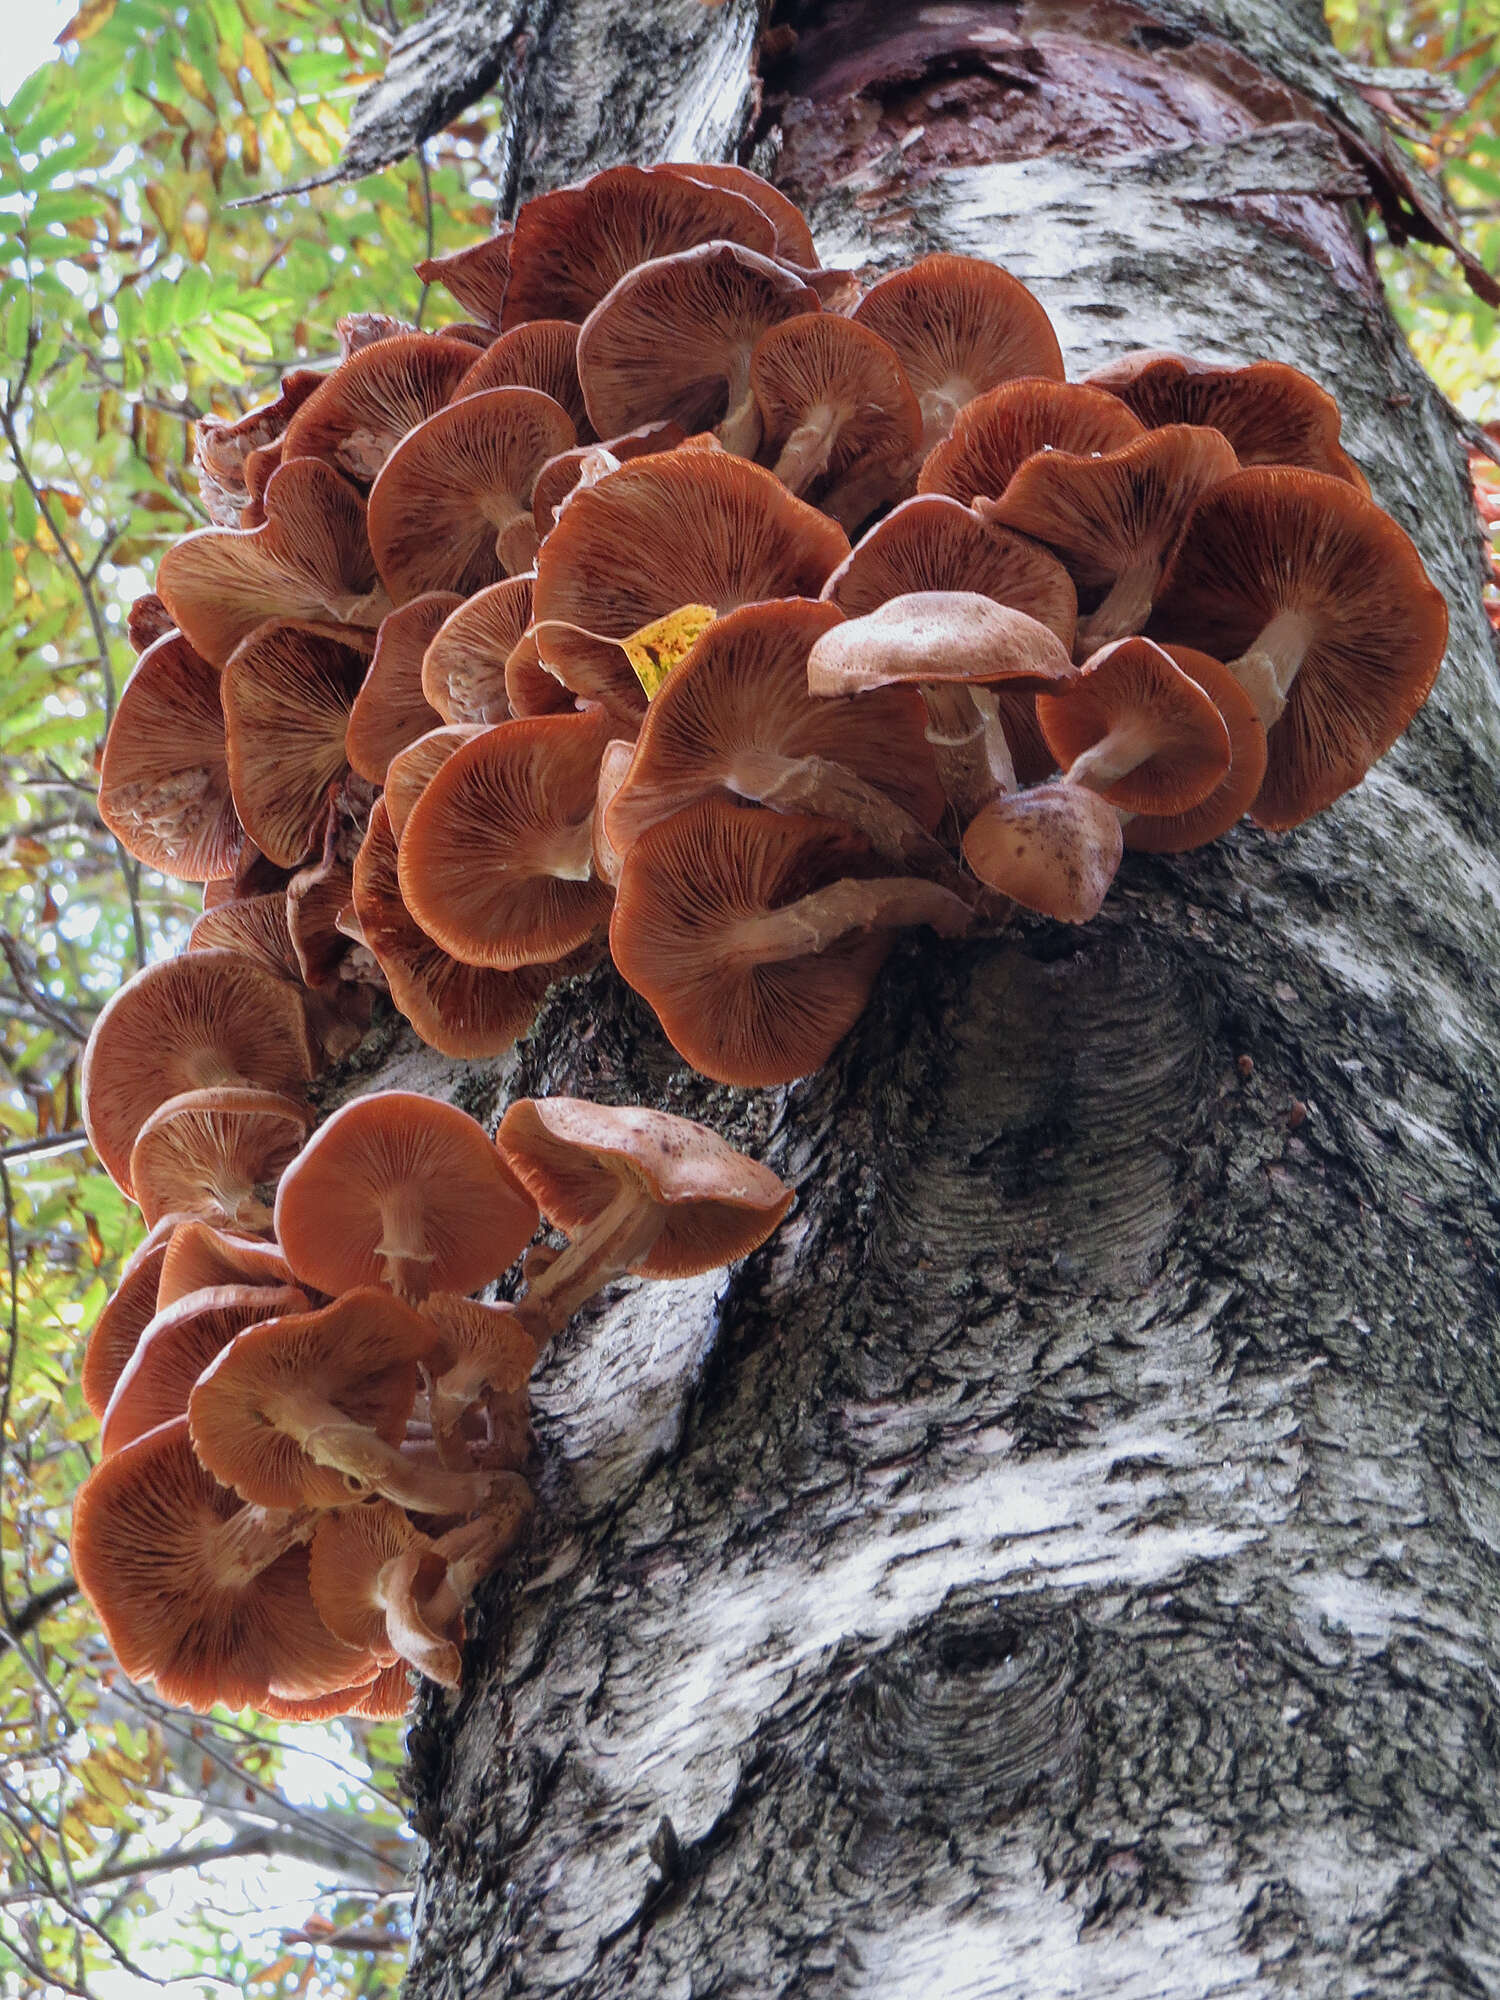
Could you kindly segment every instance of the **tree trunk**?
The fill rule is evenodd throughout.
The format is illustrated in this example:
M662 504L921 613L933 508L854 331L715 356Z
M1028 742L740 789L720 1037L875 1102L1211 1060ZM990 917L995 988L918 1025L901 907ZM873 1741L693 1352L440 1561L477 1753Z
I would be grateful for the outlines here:
M1108 1996L1480 1994L1500 1990L1500 1790L1494 1671L1500 1622L1500 1372L1496 1368L1497 1106L1496 662L1479 603L1478 533L1451 418L1387 315L1350 197L1375 192L1399 227L1439 227L1304 0L1104 0L1088 7L834 0L766 37L748 0L492 5L442 17L506 81L501 163L514 196L624 158L740 152L810 208L825 261L884 266L941 247L998 260L1038 291L1075 375L1132 346L1296 362L1332 389L1377 497L1414 536L1453 610L1451 654L1423 716L1359 791L1287 838L1242 830L1181 860L1129 857L1101 918L1079 930L1037 922L962 948L918 937L894 954L867 1014L825 1072L782 1092L717 1090L679 1067L645 1009L607 969L555 991L531 1037L504 1064L463 1069L399 1039L360 1079L433 1089L489 1115L511 1094L567 1090L700 1116L797 1184L800 1205L768 1247L727 1278L621 1288L560 1340L537 1385L540 1515L526 1558L482 1599L460 1696L426 1695L411 1736L416 1823L426 1840L409 1993L417 2000L489 1995Z

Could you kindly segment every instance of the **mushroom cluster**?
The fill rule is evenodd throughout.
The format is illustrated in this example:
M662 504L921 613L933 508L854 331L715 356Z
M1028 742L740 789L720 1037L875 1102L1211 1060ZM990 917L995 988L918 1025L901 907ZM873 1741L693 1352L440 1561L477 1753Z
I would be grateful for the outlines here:
M647 1108L612 1109L570 1098L513 1101L493 1143L465 1112L415 1094L385 1091L346 1103L300 1149L243 1171L275 1205L233 1227L188 1210L160 1213L91 1334L82 1370L85 1397L101 1421L101 1459L79 1493L74 1516L73 1564L125 1671L189 1708L251 1705L278 1719L400 1714L409 1699L407 1668L457 1687L466 1605L476 1584L517 1545L531 1517L529 1383L540 1350L581 1305L621 1274L677 1279L743 1258L774 1231L793 1198L776 1176L697 1123ZM517 1303L489 1304L472 1297L520 1258L542 1218L564 1233L566 1247L528 1251Z
M1446 642L1446 609L1408 537L1371 500L1328 394L1293 368L1137 352L1072 383L1047 314L1017 279L975 258L933 254L868 286L821 266L806 222L782 194L738 166L619 167L533 201L489 242L418 267L472 317L426 334L371 314L341 324L345 358L327 374L298 369L266 408L199 426L202 493L216 522L170 548L132 626L148 644L122 700L104 755L100 810L135 855L206 887L193 951L233 950L306 987L318 1053L334 1054L359 1032L380 985L428 1042L461 1058L495 1054L528 1027L550 982L607 949L690 1064L732 1085L776 1085L818 1068L858 1016L897 930L914 924L959 937L1024 909L1074 923L1096 914L1127 848L1177 852L1217 838L1247 812L1265 828L1290 828L1355 786L1427 698Z

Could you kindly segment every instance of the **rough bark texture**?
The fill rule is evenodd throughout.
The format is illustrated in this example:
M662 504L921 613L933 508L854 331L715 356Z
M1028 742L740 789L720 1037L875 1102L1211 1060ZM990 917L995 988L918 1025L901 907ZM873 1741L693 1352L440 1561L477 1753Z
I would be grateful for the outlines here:
M1130 857L1102 917L1079 932L1040 923L961 949L919 937L896 953L867 1015L827 1072L781 1093L723 1092L681 1071L647 1015L606 968L558 992L513 1060L465 1071L399 1038L366 1048L359 1083L418 1084L490 1114L511 1093L563 1088L700 1115L797 1182L801 1205L768 1248L724 1280L622 1288L560 1341L538 1384L541 1514L527 1559L483 1600L461 1696L425 1699L412 1735L416 1820L424 1838L412 2000L509 1995L1113 1996L1478 1994L1500 1990L1500 1763L1494 1685L1500 1617L1500 1379L1495 1358L1500 1142L1492 1053L1500 947L1495 656L1479 610L1476 526L1450 418L1392 329L1346 199L1391 151L1304 0L1044 7L839 0L771 35L756 82L753 7L588 0L543 12L506 106L511 185L520 193L632 154L740 149L811 207L826 260L885 264L940 246L996 258L1039 292L1076 373L1134 345L1296 361L1333 389L1377 496L1415 536L1454 613L1452 651L1425 714L1360 792L1290 837L1245 831L1180 861Z

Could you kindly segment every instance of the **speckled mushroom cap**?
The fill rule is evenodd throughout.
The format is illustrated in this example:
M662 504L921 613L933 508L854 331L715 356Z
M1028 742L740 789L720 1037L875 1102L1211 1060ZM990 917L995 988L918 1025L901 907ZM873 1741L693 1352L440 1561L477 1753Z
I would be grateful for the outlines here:
M148 1324L115 1386L101 1420L100 1449L106 1456L161 1424L186 1414L192 1389L205 1369L246 1327L290 1313L307 1311L309 1297L296 1287L230 1285L195 1291L161 1308Z
M339 366L297 412L283 437L284 463L296 459L322 459L359 484L369 486L400 439L447 403L477 359L473 345L439 336L402 333L362 347Z
M817 294L772 259L730 242L712 242L639 266L622 277L589 315L578 338L578 368L590 419L601 438L629 431L640 424L669 418L694 431L716 427L728 450L752 454L759 443L760 423L750 391L751 355L761 337L780 322L819 311Z
M196 651L215 666L223 666L239 643L269 620L317 625L344 624L373 631L391 607L370 552L364 502L355 487L318 460L296 460L275 471L266 490L267 521L251 531L204 529L184 537L163 553L156 584L178 627Z
M1251 699L1225 664L1191 648L1167 645L1164 649L1175 664L1210 696L1226 727L1231 747L1230 770L1205 800L1177 815L1134 815L1123 828L1126 849L1149 852L1182 852L1206 844L1227 832L1250 808L1263 783L1267 760L1267 738Z
M1432 688L1447 640L1447 607L1410 539L1393 520L1346 482L1306 470L1260 467L1239 473L1211 490L1192 515L1151 619L1152 636L1193 646L1227 662L1253 698L1268 735L1268 769L1251 813L1258 825L1286 829L1322 810L1355 785L1406 729Z
M769 471L722 451L680 451L634 459L571 499L539 553L533 617L609 638L625 638L686 603L704 604L723 614L745 603L773 597L816 596L827 576L849 552L847 537L835 523L791 495Z
M1340 444L1341 416L1336 401L1309 376L1286 364L1264 360L1241 366L1211 363L1159 350L1131 352L1090 372L1084 382L1118 396L1150 428L1179 424L1214 427L1228 438L1242 467L1266 465L1298 466L1337 477L1368 493L1366 477Z
M100 816L130 854L150 867L185 881L203 881L231 872L244 838L230 788L219 671L202 659L179 633L169 631L143 653L123 690L104 746L97 799Z
M333 1296L355 1286L390 1284L410 1297L421 1298L430 1290L474 1291L500 1274L519 1254L536 1226L535 1210L476 1121L454 1106L410 1092L384 1091L353 1100L332 1114L281 1179L276 1206L276 1235L296 1275Z
M898 354L922 408L927 447L935 445L949 430L958 411L989 390L1020 376L1063 380L1064 364L1057 337L1043 308L1026 287L1004 270L978 259L938 253L878 280L853 309L852 319L881 336Z
M84 1120L95 1152L115 1183L130 1193L129 1155L142 1126L157 1107L180 1092L224 1084L253 1086L297 1097L314 1072L314 1058L304 1008L298 991L255 962L230 950L196 951L146 967L113 995L97 1018L84 1054L81 1089Z
M288 1508L341 1506L360 1496L344 1472L310 1457L301 1440L332 1417L369 1432L386 1447L400 1446L419 1389L418 1364L431 1344L431 1331L410 1307L387 1291L356 1286L320 1310L285 1314L247 1327L199 1376L189 1399L188 1418L194 1451L214 1476L257 1505Z
M157 1108L142 1125L130 1155L131 1184L148 1226L173 1213L249 1231L269 1226L270 1214L257 1191L273 1184L302 1144L313 1118L308 1104L273 1091L239 1086L217 1086L178 1094Z
M681 1278L714 1269L749 1254L767 1239L791 1206L795 1194L768 1168L738 1152L709 1127L646 1106L607 1107L577 1098L518 1099L506 1110L496 1142L547 1218L572 1237L601 1216L627 1190L664 1211L660 1236L632 1268L646 1278Z
M231 656L222 676L230 780L241 822L265 855L282 867L295 868L319 846L329 790L348 770L346 739L351 710L368 670L373 635L349 633L345 639L326 627L314 629L272 621L248 635Z
M361 936L385 974L394 1003L424 1041L446 1054L470 1061L502 1054L529 1028L559 968L525 966L511 973L467 966L446 953L423 932L407 910L399 889L396 848L384 800L377 802L353 871L353 901Z
M1078 603L1074 585L1057 557L1027 537L981 521L970 508L943 494L919 494L898 504L860 539L850 554L829 577L820 594L852 619L866 614L892 598L916 592L957 591L980 593L1040 621L1055 632L1065 646L1072 647Z
M373 655L349 714L346 735L346 754L353 769L373 784L383 784L391 758L427 731L454 717L436 711L425 693L422 677L425 651L447 617L465 601L456 591L433 591L420 594L389 614L378 627Z
M814 643L809 657L808 686L817 695L853 694L894 684L1009 683L1039 688L1069 681L1076 671L1070 655L1054 631L1035 619L974 591L927 591L891 598L866 615L835 625Z
M591 831L599 761L612 729L603 709L574 714L510 720L475 736L444 763L413 806L399 841L398 874L403 898L417 923L445 950L468 963L502 969L557 961L583 944L607 923L613 895L593 874Z
M93 1605L121 1667L133 1681L153 1680L162 1699L204 1712L220 1701L232 1709L261 1703L274 1687L290 1697L319 1695L361 1682L367 1659L329 1634L311 1601L306 1549L294 1544L299 1525L249 1508L202 1467L189 1442L187 1419L179 1416L99 1463L80 1490L74 1507L71 1555L78 1581Z
M1216 430L1180 424L1157 429L1114 451L1090 455L1051 450L1036 453L1017 469L999 500L985 510L989 519L1042 541L1059 556L1090 609L1079 619L1076 650L1083 658L1105 644L1144 629L1163 570L1197 501L1240 468L1230 442Z
M1230 773L1231 746L1227 728L1212 698L1155 643L1132 637L1101 648L1062 691L1037 696L1037 715L1051 751L1072 784L1084 784L1112 805L1130 813L1176 815L1202 804Z
M1101 390L1059 381L1025 378L1003 384L962 408L949 435L930 452L918 476L918 492L945 493L969 506L980 500L998 500L1022 463L1036 452L1051 449L1083 454L1118 450L1142 435L1145 428L1121 401Z
M392 452L369 494L369 536L377 568L394 604L431 590L453 590L463 595L530 568L538 544L531 503L533 483L547 461L576 444L575 431L565 409L537 389L504 386L464 396L410 431Z
M1034 912L1062 921L1082 923L1097 915L1120 863L1123 847L1119 813L1102 798L1081 786L1058 782L1037 785L992 801L964 830L964 854L978 879Z
M521 208L510 244L510 274L501 321L507 331L523 322L551 316L581 321L618 281L638 265L717 239L740 244L769 257L776 248L776 228L764 212L738 192L653 169L622 165L591 176L586 181L536 197Z

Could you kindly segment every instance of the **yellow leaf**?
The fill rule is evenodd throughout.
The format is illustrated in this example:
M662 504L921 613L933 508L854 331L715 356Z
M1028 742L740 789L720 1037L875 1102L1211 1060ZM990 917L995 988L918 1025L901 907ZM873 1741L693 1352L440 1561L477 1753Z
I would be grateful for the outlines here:
M223 172L228 156L228 142L223 127L216 123L210 133L207 146L207 155L213 182L216 192L221 189Z
M290 171L293 155L290 137L285 122L276 112L269 112L263 121L261 129L265 144L274 168L283 175Z
M695 603L685 605L640 629L619 642L649 699L658 692L669 674L718 615L715 608Z
M190 96L212 113L217 111L217 104L212 91L202 73L196 66L182 58L173 58L173 67L181 83Z
M175 198L166 184L158 181L149 181L144 187L145 198L169 243L177 229L180 219Z
M269 58L263 42L247 28L244 34L241 55L242 62L267 100L271 101L275 97L274 82Z
M334 155L324 135L300 107L295 107L290 115L293 134L313 161L320 166L328 166L333 163Z
M87 0L77 13L63 28L56 38L57 45L84 42L106 24L114 13L117 0Z
M239 79L240 59L227 43L220 41L216 48L216 67L243 109L246 102L243 89Z
M106 1255L106 1247L95 1216L91 1213L85 1212L84 1218L86 1229L88 1249L92 1266L95 1270L99 1269Z
M195 195L189 202L183 217L183 235L184 243L192 260L201 263L206 255L209 241L210 212L205 202Z
M253 119L245 115L236 122L241 144L241 164L246 174L252 176L259 174L261 164L259 131Z

